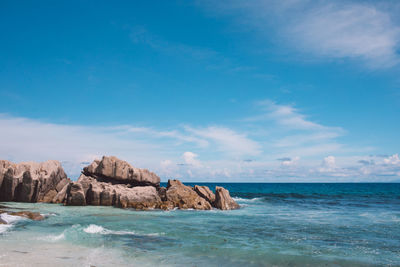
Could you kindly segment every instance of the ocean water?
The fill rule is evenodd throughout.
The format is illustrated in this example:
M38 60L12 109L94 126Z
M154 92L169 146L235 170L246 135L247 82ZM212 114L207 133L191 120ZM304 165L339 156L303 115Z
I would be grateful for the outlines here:
M105 207L67 207L51 204L0 203L11 207L40 212L46 216L45 221L32 221L1 213L1 217L11 225L0 225L0 266L184 266L400 266L400 184L220 184L229 190L241 206L240 210L226 211L213 210L209 211L181 210L165 211L136 211ZM214 188L216 184L204 184Z

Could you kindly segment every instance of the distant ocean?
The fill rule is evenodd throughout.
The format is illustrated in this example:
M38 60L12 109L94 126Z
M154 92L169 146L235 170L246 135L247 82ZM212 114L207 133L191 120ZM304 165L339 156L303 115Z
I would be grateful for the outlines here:
M106 207L66 207L50 204L0 203L7 206L40 212L48 217L43 221L31 221L5 214L1 215L3 220L9 221L12 225L0 225L0 266L170 266L375 266L400 266L400 184L366 184L351 183L347 184L251 183L217 183L228 189L241 206L240 210L226 211L215 210L209 211L179 210L167 211L137 211ZM214 189L216 184L198 183Z

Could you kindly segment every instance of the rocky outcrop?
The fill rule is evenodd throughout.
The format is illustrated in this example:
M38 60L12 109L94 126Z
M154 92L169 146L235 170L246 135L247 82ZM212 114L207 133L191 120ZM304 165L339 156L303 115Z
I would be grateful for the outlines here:
M83 169L83 173L88 176L95 177L99 180L112 183L118 183L129 184L133 186L153 186L158 187L160 183L160 179L155 173L151 172L146 169L135 168L125 161L124 161L112 156L111 157L103 156L102 160L96 160L91 164Z
M200 186L196 185L193 187L185 185L179 180L169 180L166 188L160 186L160 178L155 174L145 169L135 168L128 163L115 157L104 156L101 160L96 160L83 169L82 173L76 182L70 182L58 161L49 161L42 163L25 163L15 164L8 161L0 161L0 201L45 202L76 206L92 205L99 206L112 206L122 208L131 208L140 210L153 209L160 209L167 210L176 208L183 209L209 210L213 208L225 209L234 209L239 208L238 204L231 198L227 190L216 186L216 195L206 186Z
M222 187L218 187L217 185L216 189L215 200L215 207L222 210L228 210L237 209L240 207L239 206L231 197L228 190Z
M173 205L175 207L182 209L191 209L208 210L212 208L211 203L197 194L191 187L183 185L179 180L179 183L173 183L176 185L169 186L166 192L167 201L170 201Z
M25 162L17 164L4 160L0 160L0 201L36 202L44 201L48 201L52 195L57 192L57 185L63 180L68 182L67 176L61 166L60 162L52 160L40 163L32 162Z

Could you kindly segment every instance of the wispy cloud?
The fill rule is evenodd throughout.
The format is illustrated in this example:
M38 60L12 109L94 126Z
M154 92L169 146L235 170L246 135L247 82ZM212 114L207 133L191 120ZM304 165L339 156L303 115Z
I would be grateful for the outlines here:
M327 126L312 120L300 110L291 105L278 104L270 100L264 100L256 103L256 105L260 110L260 114L245 119L246 122L264 126L275 132L270 141L269 148L283 156L287 155L307 157L315 155L316 156L327 153L339 152L343 146L336 140L347 132L342 128L338 127Z
M307 117L297 109L291 105L284 105L278 104L273 101L267 99L259 102L257 104L264 112L263 114L247 119L248 121L254 120L254 121L266 119L270 119L275 121L279 124L283 126L287 127L291 129L302 130L333 130L334 128L321 125L306 118ZM334 129L338 131L343 131L339 127Z
M186 130L196 136L212 141L217 147L221 151L229 154L230 155L236 156L257 155L261 153L261 148L259 144L255 141L250 139L244 134L236 132L228 128L224 127L211 126L206 128L199 128L185 127Z
M151 32L143 26L137 26L130 28L130 39L134 44L145 45L159 52L168 55L185 59L195 60L196 64L202 63L207 70L221 70L227 73L248 72L254 70L254 67L240 65L236 64L234 60L225 56L221 53L213 49L206 47L187 44L166 39Z
M399 63L399 54L397 53L400 43L400 27L393 22L389 14L370 4L345 4L338 2L328 4L324 4L310 10L301 15L295 21L296 25L291 25L288 31L295 39L300 48L305 51L319 56L331 58L347 58L360 59L366 63L369 67L374 68L391 67Z
M215 5L210 3L205 5L208 12L219 15L228 16L238 25L248 28L252 28L258 33L269 39L273 36L285 47L304 55L300 57L308 61L317 59L340 60L350 59L360 62L368 68L376 69L392 67L400 62L399 50L400 46L400 28L399 21L394 20L391 10L398 10L396 1L387 1L384 6L381 1L332 1L321 0L315 1L303 0L285 1L257 0L252 2L238 1L220 1Z
M130 37L133 43L138 44L144 44L150 46L150 47L159 51L175 55L178 54L187 56L188 55L198 60L203 60L210 59L214 57L220 56L217 52L211 49L206 48L202 47L197 47L184 44L177 42L168 41L148 31L145 27L141 26L136 26L131 29L130 33Z

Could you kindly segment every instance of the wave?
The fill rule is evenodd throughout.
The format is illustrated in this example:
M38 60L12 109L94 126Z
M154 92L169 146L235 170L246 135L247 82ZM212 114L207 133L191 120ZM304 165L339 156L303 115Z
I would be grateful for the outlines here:
M38 240L42 240L46 241L55 242L60 240L64 240L65 238L65 234L63 231L61 234L57 235L50 235L43 237L38 237Z
M0 213L0 219L8 224L13 224L18 221L20 220L24 220L25 218L18 216L10 215L6 213L2 213L1 215Z
M1 215L0 213L0 220L6 223L7 224L1 224L0 227L0 234L7 232L7 231L13 227L15 223L21 220L25 220L25 218L23 217L11 215L6 213L2 213Z
M1 224L0 227L0 234L7 232L12 226L12 225L5 224Z
M94 234L113 235L138 235L153 236L157 236L161 235L159 233L139 234L135 232L131 231L116 231L110 230L101 226L94 224L90 224L90 225L82 230L85 232L90 234Z
M237 197L233 197L233 201L234 200L238 202L258 202L263 200L264 199L260 197L252 198L245 198Z

